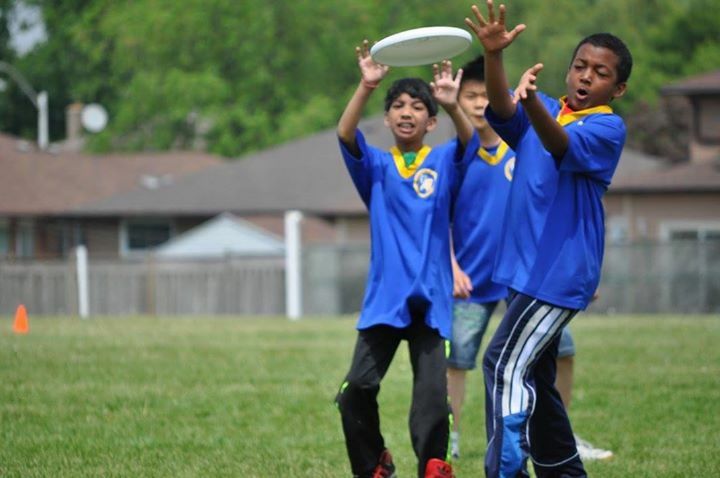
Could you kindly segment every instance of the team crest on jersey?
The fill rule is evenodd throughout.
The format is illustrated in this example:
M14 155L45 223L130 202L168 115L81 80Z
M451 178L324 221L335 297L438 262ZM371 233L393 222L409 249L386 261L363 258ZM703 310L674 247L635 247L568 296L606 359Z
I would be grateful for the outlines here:
M504 174L508 181L512 181L513 180L513 176L515 164L515 157L511 157L513 158L508 159L504 167Z
M437 179L437 172L427 168L419 169L414 176L413 183L414 189L419 197L424 199L432 195L435 190Z

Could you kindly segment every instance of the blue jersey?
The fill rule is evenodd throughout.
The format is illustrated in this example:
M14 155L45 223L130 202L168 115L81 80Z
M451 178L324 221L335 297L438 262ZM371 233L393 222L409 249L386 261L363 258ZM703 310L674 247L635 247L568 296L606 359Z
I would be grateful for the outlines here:
M604 249L604 212L601 200L609 185L619 160L626 136L624 122L606 105L559 116L564 102L538 93L539 98L550 113L564 126L569 138L568 149L562 158L554 158L544 147L520 104L512 118L502 122L489 107L486 115L493 128L516 150L516 161L501 242L495 266L493 279L525 294L565 308L585 309L598 286Z
M476 155L468 165L466 175L457 197L457 203L452 220L453 243L455 256L460 266L469 277L473 286L470 301L483 303L496 301L507 297L507 287L492 280L493 267L502 232L508 194L510 190L516 153L503 141L497 146L492 148L481 147Z
M424 146L412 167L406 167L397 148L389 152L367 145L361 132L357 130L356 139L360 154L358 159L340 142L343 158L354 183L369 212L371 240L370 266L362 309L357 328L364 329L381 324L402 328L409 326L412 320L411 312L424 312L426 325L438 330L441 336L450 338L452 310L452 278L449 243L450 211L468 161L477 151L478 139L476 134L464 150L457 139L432 148Z

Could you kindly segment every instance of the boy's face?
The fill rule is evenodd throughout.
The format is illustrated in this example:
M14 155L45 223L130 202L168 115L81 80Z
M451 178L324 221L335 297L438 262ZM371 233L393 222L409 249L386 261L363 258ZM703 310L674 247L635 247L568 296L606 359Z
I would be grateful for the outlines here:
M569 107L576 111L602 105L609 104L612 99L622 96L626 88L626 83L617 83L617 71L618 57L612 50L586 43L578 49L566 77L567 91L567 102Z
M389 109L385 114L385 125L390 128L393 135L398 146L404 146L409 150L416 150L422 147L425 134L435 128L437 117L430 117L428 109L420 99L411 97L408 93L403 93L392 102Z
M458 97L458 103L470 120L474 128L479 131L485 130L489 126L485 118L485 109L488 104L487 92L485 83L477 80L466 80L461 85Z

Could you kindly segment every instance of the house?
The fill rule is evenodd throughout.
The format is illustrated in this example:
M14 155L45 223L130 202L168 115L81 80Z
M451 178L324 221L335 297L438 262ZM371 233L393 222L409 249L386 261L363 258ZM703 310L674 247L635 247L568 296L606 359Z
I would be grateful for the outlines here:
M187 175L221 163L220 157L204 153L176 152L92 155L69 152L54 153L39 151L26 142L5 134L0 134L0 246L0 258L50 259L64 257L77 243L84 242L101 250L107 249L106 244L119 244L152 243L160 239L167 240L167 231L145 226L142 218L133 218L120 225L99 216L89 221L80 221L67 213L73 209L126 191L157 188L161 185L172 183Z
M154 250L156 259L222 259L228 256L244 256L281 257L285 255L285 246L282 237L269 233L249 222L228 213L223 213L202 224L166 242Z
M666 241L674 239L720 240L720 145L720 69L713 72L693 77L667 86L660 91L664 95L681 95L687 97L692 107L692 118L688 160L679 164L662 167L662 160L654 161L656 167L619 170L605 198L609 237L611 241ZM620 168L632 165L642 158L634 157L622 157Z
M183 152L95 155L75 153L41 154L7 135L0 135L0 164L4 173L0 179L0 256L48 258L62 257L78 243L85 242L92 257L142 257L147 251L226 211L280 236L283 232L283 214L292 208L304 212L303 235L304 243L367 244L369 237L366 211L353 186L339 155L335 130L331 129L231 161L224 161L208 154ZM715 231L718 217L712 204L717 204L720 179L716 166L720 142L720 127L717 122L720 105L720 71L668 85L662 94L686 95L693 105L694 119L690 161L676 166L666 166L662 160L626 148L606 200L610 241L656 240L685 234L688 227L696 231ZM369 143L389 148L393 140L380 115L360 122ZM439 126L426 139L431 145L452 137L452 126L447 117L441 114Z

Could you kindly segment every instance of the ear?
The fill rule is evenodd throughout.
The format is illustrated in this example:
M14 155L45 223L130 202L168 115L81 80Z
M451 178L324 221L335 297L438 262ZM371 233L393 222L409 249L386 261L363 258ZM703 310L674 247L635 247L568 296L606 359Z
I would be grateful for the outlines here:
M618 98L624 95L626 90L627 84L626 82L622 82L617 84L615 88L615 92L613 94L613 99Z
M437 116L433 116L428 118L428 120L426 130L428 132L432 131L436 127L438 123Z
M384 125L389 128L390 127L390 123L387 112L384 115Z

